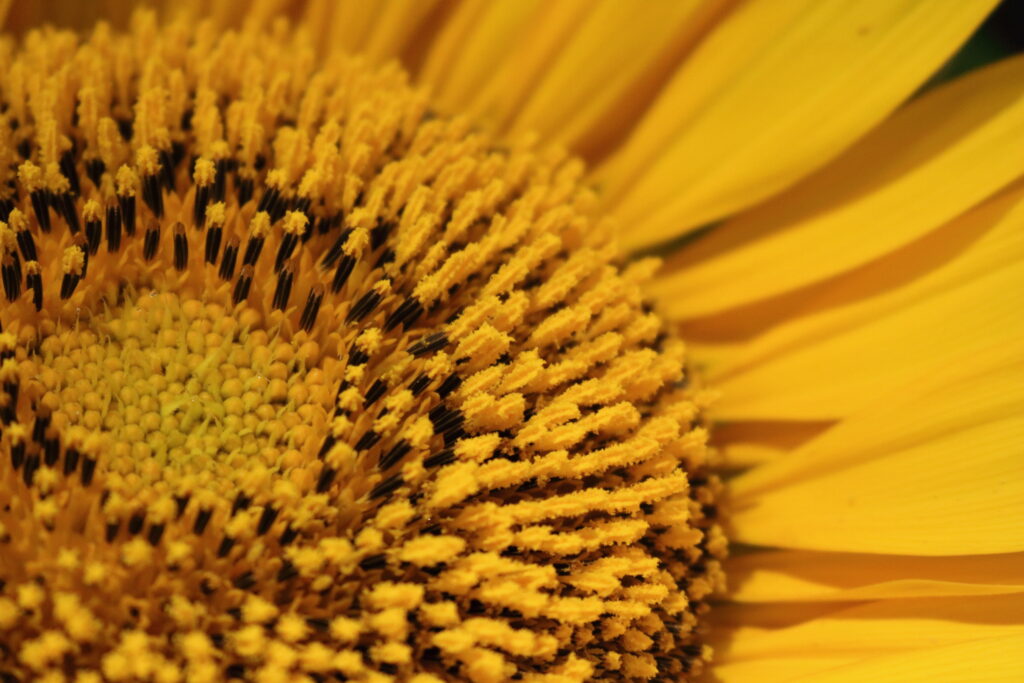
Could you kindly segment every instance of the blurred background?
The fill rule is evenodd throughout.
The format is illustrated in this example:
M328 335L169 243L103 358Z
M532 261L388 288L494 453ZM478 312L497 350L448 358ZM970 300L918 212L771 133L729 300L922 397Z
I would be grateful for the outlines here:
M1016 53L1024 52L1024 0L1002 0L999 6L982 25L970 40L927 84L926 88L950 79L983 65Z

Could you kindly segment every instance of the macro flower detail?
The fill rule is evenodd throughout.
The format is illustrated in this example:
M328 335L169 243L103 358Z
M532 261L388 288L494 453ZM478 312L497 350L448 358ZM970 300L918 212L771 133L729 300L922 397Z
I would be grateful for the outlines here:
M101 25L85 38L46 29L7 57L0 139L2 268L0 531L0 668L18 680L282 680L546 681L678 679L701 672L710 655L701 630L709 596L723 587L724 537L715 522L720 484L711 468L703 411L710 395L690 373L684 345L649 307L641 290L656 262L623 262L578 159L525 138L499 143L463 118L437 115L400 69L339 57L319 63L301 37L280 25L220 33L211 22L157 24L143 12L125 35Z
M711 681L715 683L1024 681L1024 104L1022 5L1005 0L153 0L0 2L0 522L0 683L134 681L452 682Z

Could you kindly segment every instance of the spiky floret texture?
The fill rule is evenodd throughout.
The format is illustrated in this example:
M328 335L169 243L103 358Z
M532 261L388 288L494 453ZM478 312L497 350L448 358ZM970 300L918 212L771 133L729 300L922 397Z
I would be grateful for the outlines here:
M354 57L317 65L304 40L282 24L221 33L212 23L158 23L142 12L124 36L101 25L86 39L45 29L0 52L4 111L0 116L0 228L5 294L0 363L0 670L22 678L211 681L237 676L259 680L394 680L549 681L677 679L700 669L709 655L697 632L706 597L720 584L724 540L714 522L715 489L700 415L706 395L685 374L684 347L643 303L639 285L653 264L621 265L576 159L523 141L499 146L458 118L436 117L399 68L371 69Z

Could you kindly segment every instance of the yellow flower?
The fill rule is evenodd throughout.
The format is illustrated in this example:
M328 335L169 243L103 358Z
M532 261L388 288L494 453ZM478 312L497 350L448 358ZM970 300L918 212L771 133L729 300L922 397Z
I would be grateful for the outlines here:
M1011 680L1024 677L1024 346L1024 184L1024 59L1009 59L912 98L993 8L993 0L575 2L406 0L346 3L192 2L159 15L113 4L94 29L87 5L14 4L7 19L22 36L0 44L0 254L5 299L0 320L0 674L19 680L495 681L670 680ZM80 32L30 28L45 19L78 25Z

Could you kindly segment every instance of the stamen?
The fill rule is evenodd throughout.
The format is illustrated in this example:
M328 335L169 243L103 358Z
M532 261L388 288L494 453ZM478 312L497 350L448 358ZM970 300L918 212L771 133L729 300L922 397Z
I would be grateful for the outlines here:
M175 224L173 241L174 245L174 266L176 270L181 271L185 270L188 265L188 244L184 226L181 222Z

